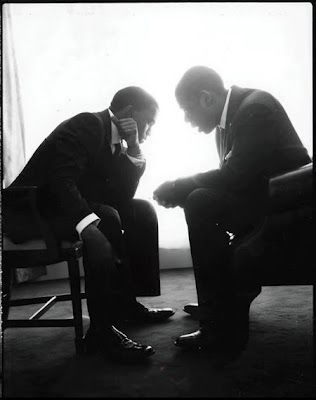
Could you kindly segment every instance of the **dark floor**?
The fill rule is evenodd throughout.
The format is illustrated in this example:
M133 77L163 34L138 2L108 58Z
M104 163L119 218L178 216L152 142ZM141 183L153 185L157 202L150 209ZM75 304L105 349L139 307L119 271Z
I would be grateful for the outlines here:
M156 349L156 353L147 363L138 365L122 365L105 360L98 356L75 356L74 349L72 328L42 328L6 329L4 337L4 397L207 397L316 397L316 381L315 370L312 366L312 288L308 286L265 287L259 297L253 302L251 310L251 338L247 349L235 360L215 359L200 352L196 353L184 352L173 345L173 339L180 334L192 331L197 328L197 322L191 319L182 311L183 304L197 300L192 269L183 270L162 270L161 275L162 296L156 297L144 297L138 299L145 305L158 307L171 306L176 310L176 314L168 322L144 326L125 326L124 331L135 340L152 345ZM15 295L27 297L30 292L38 294L62 292L68 287L65 281L51 281L20 285ZM71 316L71 306L69 302L57 304L47 313L47 317ZM11 311L11 317L19 317L25 313L29 315L35 310L37 306L28 306ZM89 326L85 302L84 301L85 329Z

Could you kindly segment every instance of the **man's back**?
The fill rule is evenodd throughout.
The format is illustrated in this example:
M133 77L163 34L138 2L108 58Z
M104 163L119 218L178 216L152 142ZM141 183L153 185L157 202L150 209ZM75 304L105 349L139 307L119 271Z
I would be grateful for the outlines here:
M111 134L111 121L107 110L97 113L81 113L63 122L45 139L34 153L20 174L10 186L17 186L34 185L38 187L38 202L42 215L49 217L56 215L64 215L71 219L74 225L91 212L89 206L88 201L104 203L127 200L133 197L137 187L138 181L144 170L145 166L138 168L123 154L116 158L112 153L110 144Z
M259 181L267 179L274 175L310 162L310 158L292 124L280 102L267 92L255 89L246 89L233 86L229 103L225 131L221 133L217 132L216 139L221 165L218 175L221 176L223 185L234 191L251 191L252 184L256 187ZM208 177L206 172L204 179Z
M48 181L53 178L53 166L60 161L57 157L64 145L64 152L68 151L69 155L76 152L76 148L81 141L87 148L91 148L90 152L87 151L87 156L93 156L100 141L101 125L97 126L97 120L92 113L81 113L64 121L55 128L49 136L45 138L33 154L17 178L12 182L11 186L30 185L35 185L40 186L48 184Z
M267 164L266 175L270 176L289 169L295 168L310 161L307 151L304 147L296 131L285 110L279 101L269 93L263 90L253 89L249 94L242 102L235 116L236 119L241 118L248 118L254 121L256 117L260 120L257 123L258 129L261 129L260 134L271 137L271 163Z

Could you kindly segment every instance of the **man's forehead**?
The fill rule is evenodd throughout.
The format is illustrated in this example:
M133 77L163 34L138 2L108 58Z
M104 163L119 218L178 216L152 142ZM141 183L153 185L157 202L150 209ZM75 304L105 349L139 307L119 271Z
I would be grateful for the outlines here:
M150 106L147 110L147 114L151 116L155 117L158 112L158 108L154 106Z
M154 106L150 106L150 107L143 110L145 118L149 121L147 122L155 122L158 111L158 108Z

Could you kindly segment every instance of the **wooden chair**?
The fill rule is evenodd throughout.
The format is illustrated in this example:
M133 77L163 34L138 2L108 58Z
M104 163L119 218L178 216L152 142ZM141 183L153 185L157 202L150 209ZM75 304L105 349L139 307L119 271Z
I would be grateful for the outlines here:
M282 174L270 179L269 185L270 193L270 209L262 226L243 240L235 247L234 260L234 268L237 281L243 283L247 282L264 286L305 285L312 285L313 289L313 355L314 367L316 365L316 275L313 262L314 256L313 226L312 217L314 208L313 203L313 178L312 163L292 171Z
M4 216L3 237L2 268L2 297L3 313L2 330L9 328L38 327L74 327L75 335L75 346L77 354L81 353L83 349L83 328L81 299L85 298L85 294L81 293L80 284L80 279L79 260L82 255L82 241L75 242L57 241L50 230L49 227L41 217L36 206L36 186L24 187L8 188L3 191L3 209L12 202L23 195L23 203L30 207L31 214L41 233L40 239L30 240L20 243L13 242L6 233L5 217ZM66 262L68 267L70 289L70 293L47 296L18 299L10 299L12 273L14 268L41 267L44 265L50 265L60 262ZM55 303L61 301L72 301L73 318L55 319L41 318ZM11 307L21 306L33 304L42 304L45 303L42 307L27 319L9 319L9 312Z

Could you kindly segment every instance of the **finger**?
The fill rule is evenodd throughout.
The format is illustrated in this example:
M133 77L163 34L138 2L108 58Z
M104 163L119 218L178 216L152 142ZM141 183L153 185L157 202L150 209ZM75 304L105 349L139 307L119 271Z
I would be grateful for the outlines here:
M129 117L125 118L117 118L113 113L113 116L111 116L111 120L113 121L116 126L120 126L123 122L126 123L126 122L133 123L135 124L136 122L133 118Z
M120 129L124 130L128 130L137 131L137 126L133 125L120 125Z
M135 120L133 118L129 117L130 118L121 118L119 119L120 123L130 122L135 123Z
M120 127L119 125L120 129L125 130L136 130L136 127L135 126L131 126L127 125L128 126L124 125L120 125Z
M136 126L137 124L135 120L131 119L121 119L117 121L119 122L118 123L121 125L132 125Z

